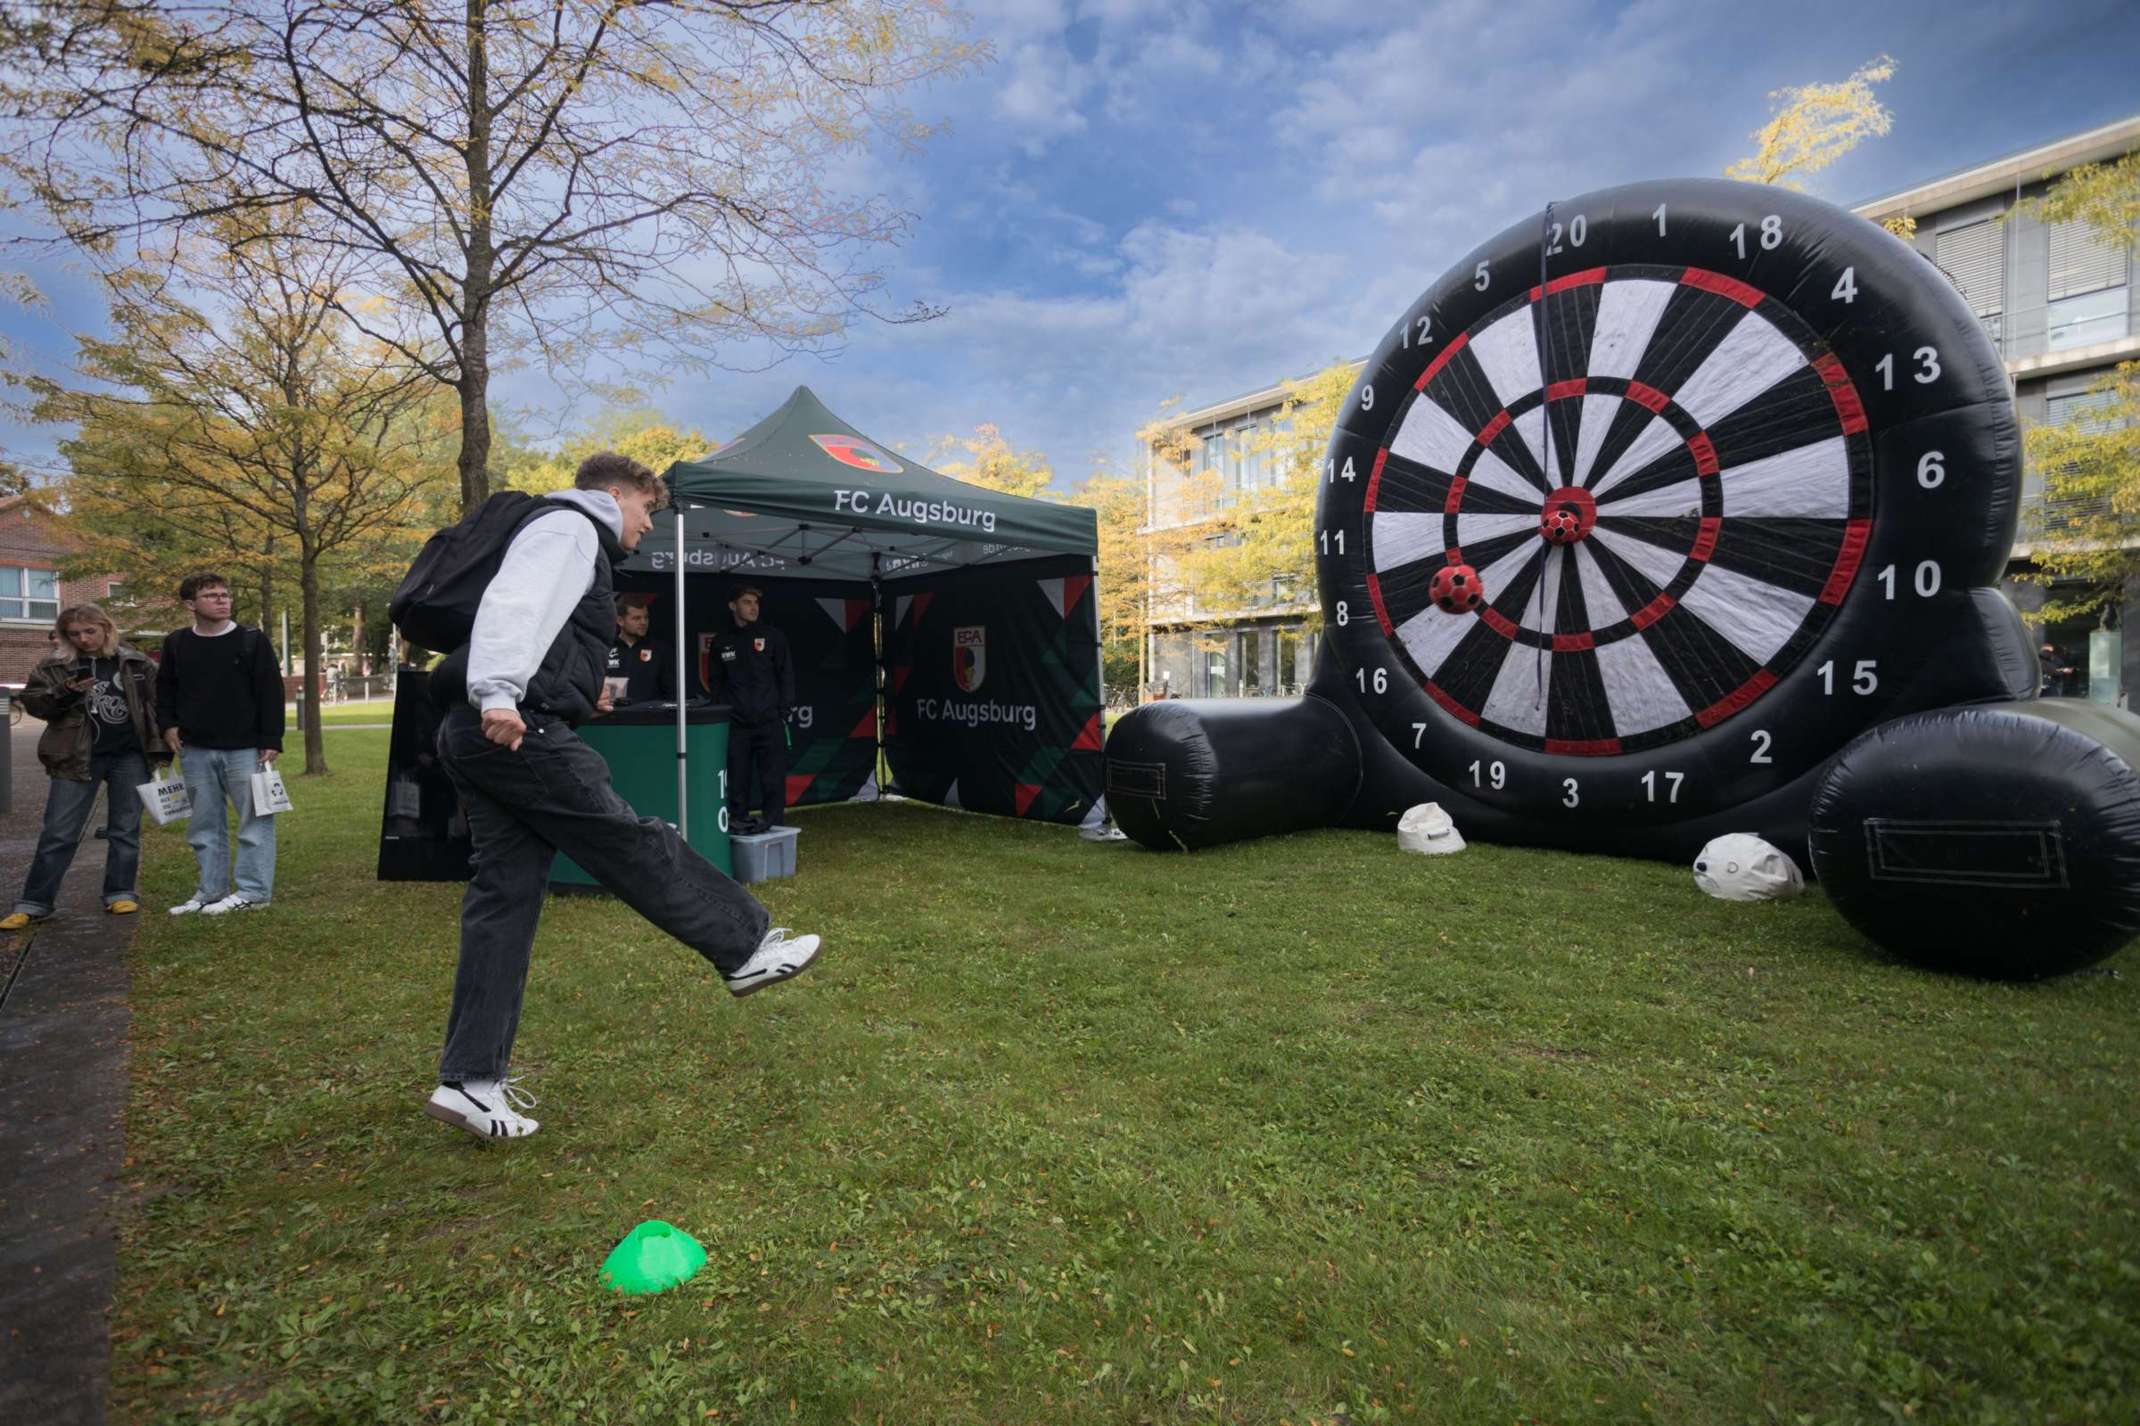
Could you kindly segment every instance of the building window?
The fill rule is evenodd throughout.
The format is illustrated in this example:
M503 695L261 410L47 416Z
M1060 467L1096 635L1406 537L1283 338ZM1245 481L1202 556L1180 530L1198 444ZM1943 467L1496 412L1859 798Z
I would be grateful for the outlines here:
M1996 343L2001 336L2005 258L2004 224L1986 219L1939 232L1934 243L1935 262L1958 289Z
M48 622L55 620L59 614L57 574L54 570L0 565L0 619Z
M1202 696L1221 697L1228 695L1227 659L1224 650L1208 650L1205 655L1203 671L1204 675Z
M2102 240L2087 224L2071 221L2048 226L2047 348L2055 351L2122 339L2128 331L2127 257L2122 247Z

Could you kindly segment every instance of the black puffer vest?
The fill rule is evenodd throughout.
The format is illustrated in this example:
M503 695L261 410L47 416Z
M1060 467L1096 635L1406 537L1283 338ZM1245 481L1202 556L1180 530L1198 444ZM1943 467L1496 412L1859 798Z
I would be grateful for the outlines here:
M528 707L562 717L572 724L593 715L606 676L608 652L616 636L616 619L612 566L626 553L606 523L589 515L602 545L591 583L551 645L530 681L524 700Z

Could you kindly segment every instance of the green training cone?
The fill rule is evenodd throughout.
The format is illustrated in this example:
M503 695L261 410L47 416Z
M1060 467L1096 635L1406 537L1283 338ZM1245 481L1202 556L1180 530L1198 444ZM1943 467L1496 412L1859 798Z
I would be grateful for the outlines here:
M603 1284L617 1291L634 1295L659 1293L692 1278L704 1265L708 1254L694 1237L662 1220L649 1220L634 1227L610 1253L602 1266Z

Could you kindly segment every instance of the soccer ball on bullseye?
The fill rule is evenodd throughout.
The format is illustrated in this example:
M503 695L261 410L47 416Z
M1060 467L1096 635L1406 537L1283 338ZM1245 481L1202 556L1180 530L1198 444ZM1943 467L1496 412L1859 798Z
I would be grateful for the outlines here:
M1577 538L1581 532L1581 521L1577 512L1566 507L1558 507L1547 512L1542 521L1542 532L1546 540L1555 544L1566 544Z
M1432 602L1445 613L1454 614L1469 613L1479 607L1484 598L1483 586L1475 569L1466 563L1443 566L1431 579L1429 594Z

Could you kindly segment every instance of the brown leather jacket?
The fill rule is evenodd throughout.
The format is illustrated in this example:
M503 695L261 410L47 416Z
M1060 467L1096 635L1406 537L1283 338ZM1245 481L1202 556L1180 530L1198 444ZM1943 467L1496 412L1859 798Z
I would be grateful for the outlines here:
M47 723L36 751L52 779L89 781L94 733L90 725L84 695L66 686L82 656L64 649L35 664L21 697L25 710ZM122 643L117 648L123 688L145 758L155 761L167 759L155 718L154 665L140 651Z

